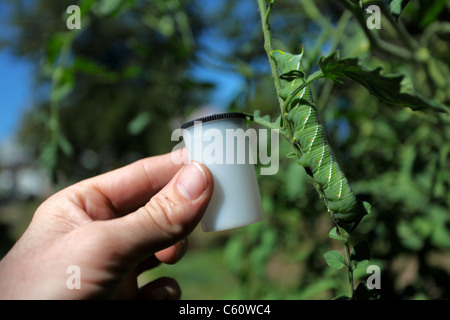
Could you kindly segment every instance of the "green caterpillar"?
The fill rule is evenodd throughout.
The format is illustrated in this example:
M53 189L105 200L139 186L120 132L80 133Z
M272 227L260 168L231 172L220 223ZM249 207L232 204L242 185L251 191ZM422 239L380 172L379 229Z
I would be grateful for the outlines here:
M279 68L282 89L277 93L285 102L285 121L284 126L290 126L293 137L293 142L302 155L298 163L306 168L308 172L320 187L326 199L327 206L336 222L347 231L353 230L367 212L364 207L356 198L350 187L349 183L335 159L321 123L313 99L309 86L303 86L305 79L301 64L303 53L294 55L277 50L270 53Z

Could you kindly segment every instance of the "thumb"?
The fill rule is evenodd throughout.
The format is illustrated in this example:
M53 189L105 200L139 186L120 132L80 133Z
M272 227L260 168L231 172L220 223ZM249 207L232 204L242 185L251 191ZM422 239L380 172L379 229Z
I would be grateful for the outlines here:
M114 237L119 242L116 247L117 251L127 257L133 256L137 259L142 259L153 253L172 245L186 237L195 227L202 218L213 192L214 181L211 173L206 166L197 162L191 162L183 167L166 186L150 199L145 206L132 213L117 219L109 220Z

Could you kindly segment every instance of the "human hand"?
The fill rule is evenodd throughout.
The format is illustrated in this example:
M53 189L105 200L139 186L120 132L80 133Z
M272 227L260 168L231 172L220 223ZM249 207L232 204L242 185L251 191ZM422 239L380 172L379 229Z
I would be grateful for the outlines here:
M120 169L77 183L53 195L38 208L27 230L11 250L0 263L0 299L39 299L140 298L175 299L180 297L180 289L175 280L168 278L158 279L138 289L137 284L137 274L161 263L175 263L181 258L186 248L185 238L199 222L208 204L213 191L213 179L209 170L203 165L196 162L183 166L187 157L184 149L175 153L143 159ZM80 289L69 289L67 285L68 274L67 269L71 264L80 268ZM180 158L177 165L171 160L173 156Z

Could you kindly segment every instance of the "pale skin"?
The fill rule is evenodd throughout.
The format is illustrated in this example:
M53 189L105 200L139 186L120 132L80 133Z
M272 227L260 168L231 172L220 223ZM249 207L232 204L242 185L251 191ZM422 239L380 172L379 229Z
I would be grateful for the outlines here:
M174 153L143 159L127 166L75 184L55 194L40 205L26 231L0 263L0 299L82 299L97 298L146 299L176 299L180 297L180 289L176 281L170 278L161 278L138 288L137 277L141 272L154 267L161 263L175 264L183 255L186 249L186 238L199 222L210 200L213 189L213 178L206 166L197 162L184 165L187 161L186 153L182 150ZM66 271L71 264L80 268L81 289L69 289L66 282L70 275Z

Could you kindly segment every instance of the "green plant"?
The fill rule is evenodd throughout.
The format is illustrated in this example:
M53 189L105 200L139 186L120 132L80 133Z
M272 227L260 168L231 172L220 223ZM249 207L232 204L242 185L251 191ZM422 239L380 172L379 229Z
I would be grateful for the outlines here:
M181 283L186 298L230 297L211 283L211 278L229 283L233 298L268 299L330 299L337 296L349 296L349 275L353 275L354 298L370 297L368 293L379 291L385 299L450 299L450 250L450 123L448 114L433 112L450 103L450 26L448 19L450 4L447 0L413 0L393 17L389 4L407 3L387 0L278 0L270 12L274 48L295 54L302 52L303 71L335 158L356 196L372 204L372 210L351 233L346 251L342 235L327 212L327 207L314 187L314 180L300 164L289 139L280 139L280 152L280 170L276 175L258 177L266 218L264 222L222 234L219 241L211 242L201 233L191 241L190 254L204 256L202 268L182 262L172 268L180 268L180 278L196 279L195 283ZM200 105L217 103L234 111L245 111L265 127L280 128L281 111L275 105L285 102L276 95L261 37L260 19L256 1L229 0L208 2L192 0L184 1L85 0L77 2L82 10L81 33L66 28L66 8L74 2L56 0L36 1L5 0L12 7L11 23L20 33L13 32L9 45L18 55L36 63L36 85L53 91L52 98L40 97L27 113L21 126L21 141L44 158L44 164L66 184L115 168L141 157L170 151L170 119L184 118L185 113ZM216 78L223 71L244 81L237 92L227 92L227 100L216 101L209 84L192 77L191 66L207 67ZM382 290L364 290L368 261L381 267ZM373 4L381 7L381 30L369 30L365 24L370 15L363 10ZM328 267L323 253L335 251L328 261L340 270ZM222 251L229 268L221 268ZM407 108L398 106L400 99ZM353 271L348 272L347 259ZM219 252L211 257L211 249ZM364 250L364 241L371 252ZM421 92L411 91L412 85ZM197 297L199 288L205 291Z
M269 20L270 14L275 1L257 0L261 17L265 50L268 56L280 108L280 114L275 122L271 122L268 116L261 117L259 110L248 117L254 122L272 129L278 129L282 136L290 143L292 150L287 156L296 159L299 164L305 168L306 172L331 216L336 226L329 233L330 238L343 242L345 249L345 256L338 250L328 251L324 256L329 266L336 269L347 266L350 295L339 298L355 299L368 296L363 284L354 289L353 273L359 264L366 265L371 256L366 242L358 242L352 246L351 239L352 233L370 209L370 204L364 204L355 197L347 179L334 158L311 94L310 87L318 79L327 78L336 82L343 78L352 79L366 88L369 92L383 102L408 107L413 110L429 109L441 112L447 112L447 108L442 104L425 98L412 88L410 79L403 75L382 74L381 68L371 69L363 66L360 60L353 58L340 59L338 53L334 52L328 56L320 58L318 62L320 70L310 75L306 75L302 66L303 52L296 55L273 49ZM391 11L398 16L408 1L391 1ZM342 2L355 13L355 4L349 1ZM401 55L402 51L388 45L388 49Z
M172 130L168 121L161 121L173 117L179 117L200 104L200 96L208 93L211 87L208 83L197 81L188 75L189 64L194 54L195 35L202 29L201 24L195 22L198 18L189 11L192 2L175 0L161 2L125 0L79 1L81 29L69 29L65 22L72 16L66 11L71 2L50 0L43 3L32 1L24 10L18 1L7 1L16 18L13 25L21 31L9 44L16 51L36 65L36 87L43 88L44 93L24 115L19 139L31 149L56 183L64 184L91 176L141 157L170 151L159 135L169 135ZM38 32L33 23L44 15L48 17L44 23L40 24ZM180 108L179 99L186 102Z

